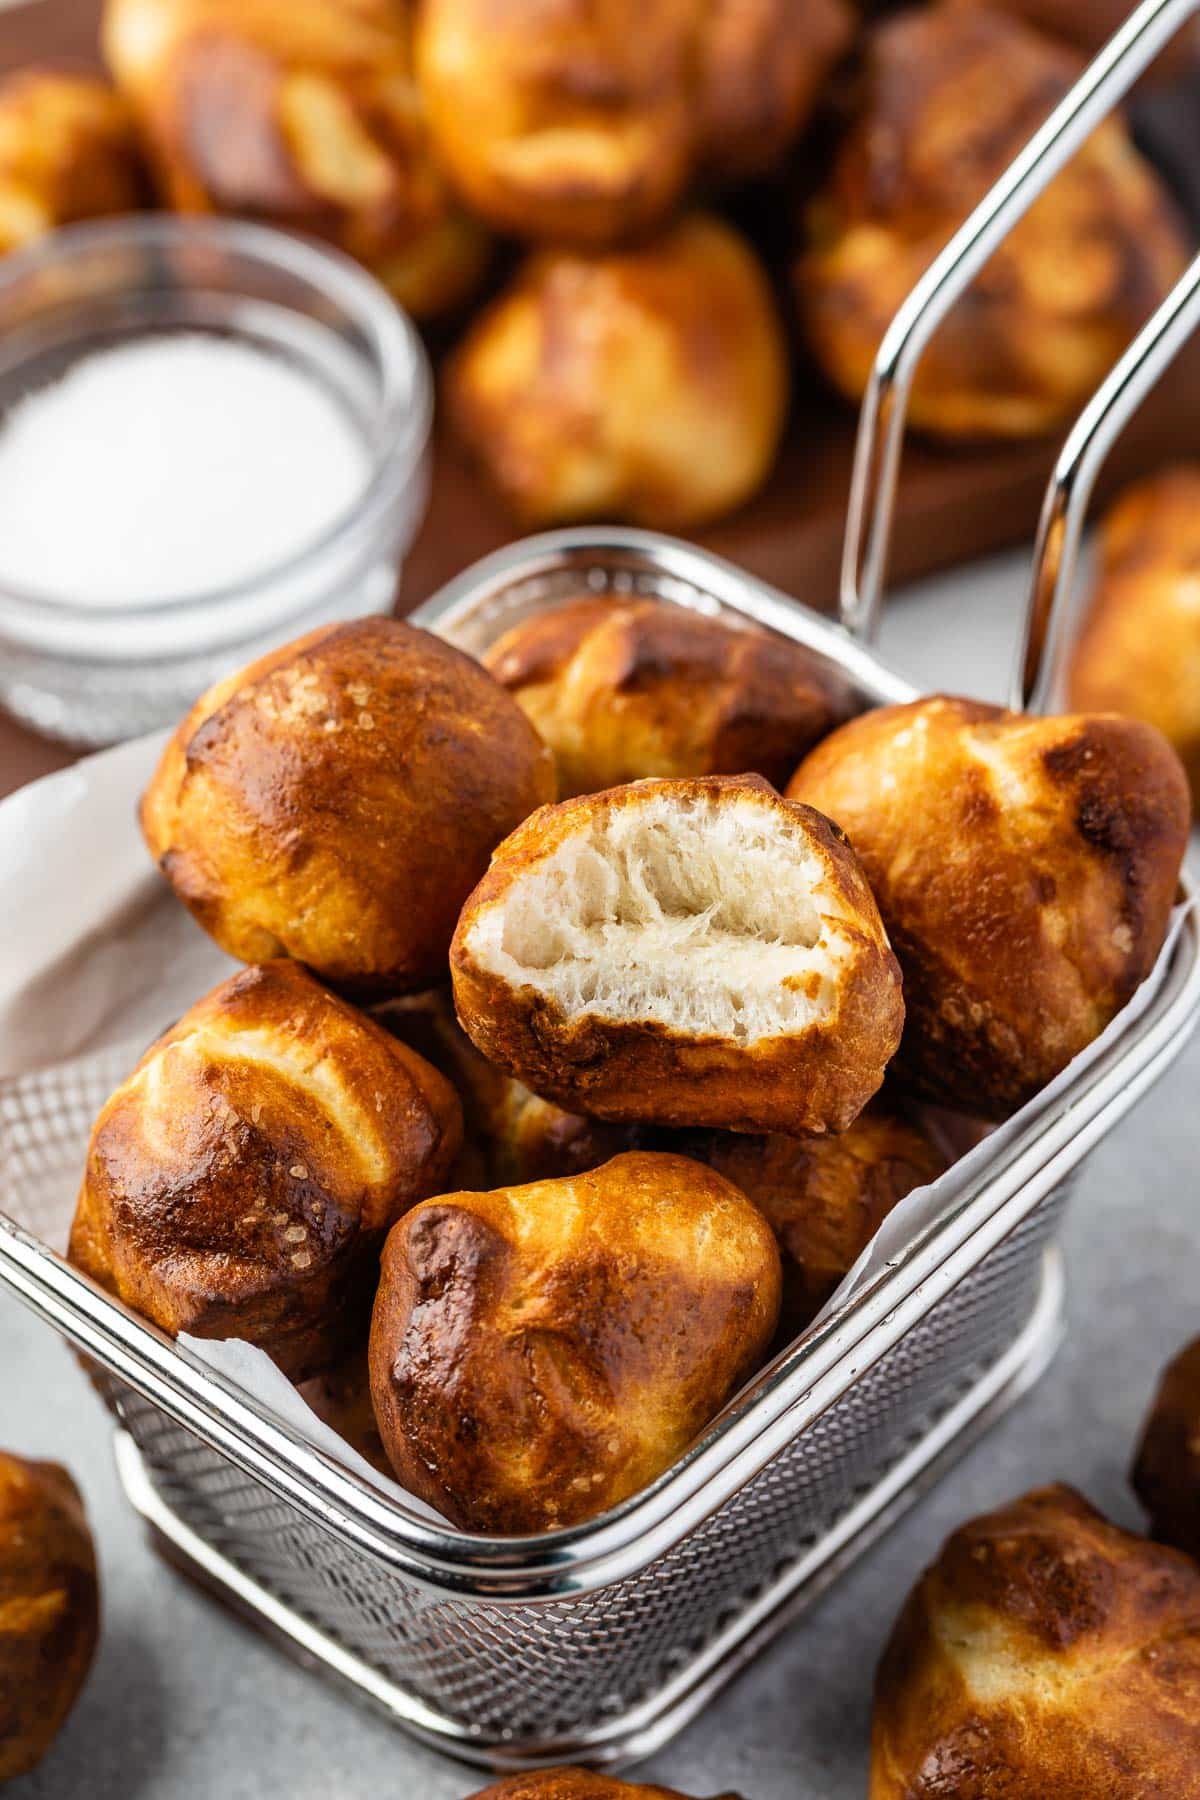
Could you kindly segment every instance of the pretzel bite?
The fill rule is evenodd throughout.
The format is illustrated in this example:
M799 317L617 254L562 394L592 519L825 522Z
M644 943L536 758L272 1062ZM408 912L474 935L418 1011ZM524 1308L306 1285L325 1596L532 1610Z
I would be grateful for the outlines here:
M95 1552L80 1493L67 1470L54 1463L31 1461L0 1451L0 1783L28 1773L42 1760L75 1704L90 1667L99 1636L99 1600Z
M782 1334L793 1338L814 1319L878 1231L887 1215L912 1189L933 1181L948 1167L948 1158L920 1125L882 1103L873 1101L842 1134L804 1140L776 1134L760 1137L715 1132L702 1144L688 1149L743 1191L769 1222L780 1246L783 1266Z
M855 32L855 16L844 0L709 0L701 9L697 47L697 154L703 172L718 182L741 181L768 173L781 161L807 124L828 74L849 46Z
M1093 57L1126 21L1132 9L1129 0L953 0L956 5L1010 13L1050 36L1075 46L1080 53ZM1193 17L1178 33L1152 65L1143 81L1175 76L1195 67L1200 36L1200 25Z
M1194 808L1200 808L1200 464L1166 470L1130 488L1109 514L1100 533L1100 570L1080 635L1072 652L1067 684L1070 703L1081 710L1110 710L1145 720L1162 731L1180 755L1190 781Z
M1186 1557L1113 1527L1070 1488L1055 1485L961 1527L916 1586L893 1632L877 1673L869 1800L1109 1800L1180 1800L1195 1794L1200 1758L1200 1570Z
M536 814L498 849L487 876L464 907L450 957L460 1022L483 1053L548 1100L601 1118L667 1125L714 1125L741 1132L844 1130L878 1088L904 1021L899 973L859 862L839 831L813 810L785 802L759 777L646 782L564 802Z
M494 1180L502 1184L517 1184L587 1172L625 1151L656 1147L660 1133L638 1123L606 1121L567 1111L531 1092L522 1084L512 1079L507 1084L504 1106L493 1117L489 1164Z
M645 778L755 772L780 787L801 758L845 714L834 681L813 652L770 631L736 627L673 603L655 600L590 597L572 600L517 624L491 647L484 662L496 679L512 693L555 755L561 798Z
M787 793L825 812L847 832L866 871L903 972L907 1024L896 1069L923 1096L982 1118L1001 1118L1031 1098L1100 1033L1150 972L1164 941L1187 839L1191 805L1179 759L1155 729L1110 715L1027 718L969 700L936 696L866 713L826 738L798 769Z
M786 414L789 380L786 348L766 274L744 239L718 219L695 213L644 247L596 256L556 249L530 257L511 285L477 320L449 366L446 398L457 433L518 517L531 525L614 516L665 529L683 529L731 510L756 490L774 462Z
M418 75L436 151L471 209L502 232L564 244L608 245L643 233L661 221L680 198L690 173L692 149L691 78L696 0L657 0L649 7L626 0L425 0L418 13L416 53Z
M473 300L484 284L492 259L493 241L474 218L451 203L440 217L392 253L366 265L401 307L415 319L425 322L458 313Z
M214 989L158 1040L103 1107L93 1128L70 1241L69 1258L87 1274L170 1334L242 1339L261 1347L297 1382L329 1365L365 1313L385 1232L406 1209L441 1186L461 1142L461 1112L453 1091L437 1071L352 1007L330 995L294 963L283 961L246 969Z
M918 278L1076 79L1080 65L1071 51L1038 35L1018 19L995 12L938 7L904 12L870 34L863 110L838 152L829 183L810 211L808 248L797 267L798 295L811 347L831 380L855 401L862 395L882 334ZM1018 438L1049 431L1074 414L1185 268L1189 254L1185 230L1158 176L1134 149L1125 122L1117 115L1105 121L1008 236L933 339L917 370L910 409L913 422L951 438Z
M459 304L478 284L488 260L488 236L455 202L431 151L413 68L409 0L146 0L106 0L103 39L108 66L136 113L163 197L176 212L244 215L324 238L365 264L408 310L424 318Z
M557 1767L508 1776L480 1791L472 1800L687 1800L686 1796L660 1787L626 1782L608 1774L572 1767ZM738 1795L724 1794L717 1800L740 1800Z
M1141 1437L1132 1474L1133 1486L1148 1515L1153 1536L1200 1559L1200 1337L1187 1345L1165 1370Z
M628 1153L578 1177L437 1198L413 1210L388 1236L372 1323L369 1364L372 1396L384 1447L401 1481L462 1528L490 1533L528 1534L580 1522L604 1512L647 1485L671 1465L761 1361L776 1326L780 1294L780 1260L769 1226L738 1190L702 1165L672 1154Z
M374 1015L387 1029L431 1062L452 1083L462 1102L466 1135L464 1151L452 1172L455 1187L519 1184L589 1171L622 1151L651 1146L652 1129L633 1123L618 1124L571 1113L539 1097L485 1058L458 1024L448 990L432 991L385 1004Z
M145 181L131 118L119 97L102 80L29 66L0 80L0 254L5 254L61 226L91 218L137 210L145 201Z
M228 954L248 962L293 956L338 988L364 996L414 991L444 977L446 953L460 906L482 874L493 846L554 792L553 760L519 708L474 661L431 635L389 618L370 618L309 634L219 683L197 702L168 745L141 803L141 823L148 847L177 894Z
M339 1435L351 1448L380 1473L391 1478L393 1472L383 1447L371 1402L366 1346L365 1342L355 1345L320 1374L300 1384L298 1391L313 1413Z

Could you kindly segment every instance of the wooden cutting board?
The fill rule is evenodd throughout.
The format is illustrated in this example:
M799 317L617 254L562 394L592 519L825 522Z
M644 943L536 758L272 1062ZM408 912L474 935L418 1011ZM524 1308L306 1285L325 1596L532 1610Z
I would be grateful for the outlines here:
M853 411L809 380L801 384L786 445L768 487L740 512L698 536L700 542L814 606L829 608L834 603L855 426ZM907 447L898 503L892 565L893 581L909 580L1027 538L1032 532L1056 447L1052 442L972 449L942 449L914 438ZM517 535L505 511L450 442L438 437L430 511L405 567L400 608L410 610L468 563ZM1111 457L1099 487L1102 498L1122 483L1176 456L1200 453L1200 342L1195 342L1148 402ZM40 60L95 67L99 0L29 0L0 14L0 70ZM1165 168L1187 175L1200 134L1200 84L1193 83L1189 94L1150 95L1140 103L1139 129ZM71 751L45 743L0 716L0 793L71 760Z

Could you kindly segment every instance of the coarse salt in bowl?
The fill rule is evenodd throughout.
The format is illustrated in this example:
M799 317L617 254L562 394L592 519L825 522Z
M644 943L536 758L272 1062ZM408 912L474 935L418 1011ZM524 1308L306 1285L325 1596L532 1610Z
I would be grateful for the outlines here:
M235 221L149 215L73 226L0 262L0 704L46 734L98 745L174 720L211 681L313 627L391 608L404 555L425 510L433 403L430 369L415 329L373 277L335 251L280 231Z

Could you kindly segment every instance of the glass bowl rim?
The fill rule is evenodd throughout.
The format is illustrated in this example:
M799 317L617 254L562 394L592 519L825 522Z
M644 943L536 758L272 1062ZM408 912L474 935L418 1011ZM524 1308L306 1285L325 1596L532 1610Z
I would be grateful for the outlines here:
M340 548L396 503L417 472L431 433L433 418L433 377L425 347L411 318L365 268L343 252L309 236L250 221L209 216L199 217L156 213L122 215L65 226L0 260L0 302L19 283L105 248L171 249L191 244L236 253L290 275L339 303L370 339L383 375L382 430L385 448L373 454L371 476L357 497L323 532L294 552L234 581L130 604L97 606L68 595L9 583L0 571L0 615L51 615L64 623L75 619L93 628L101 617L122 622L238 610L268 584L284 581Z

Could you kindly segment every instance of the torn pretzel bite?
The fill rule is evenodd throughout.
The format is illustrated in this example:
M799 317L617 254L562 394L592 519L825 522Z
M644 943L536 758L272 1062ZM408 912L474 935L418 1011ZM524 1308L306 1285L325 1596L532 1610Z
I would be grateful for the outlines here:
M607 1119L801 1134L845 1129L879 1086L904 1021L899 973L862 868L842 834L817 812L788 802L756 776L645 781L543 808L503 843L461 916L450 955L459 1020L483 1052L535 1091L563 1107Z

